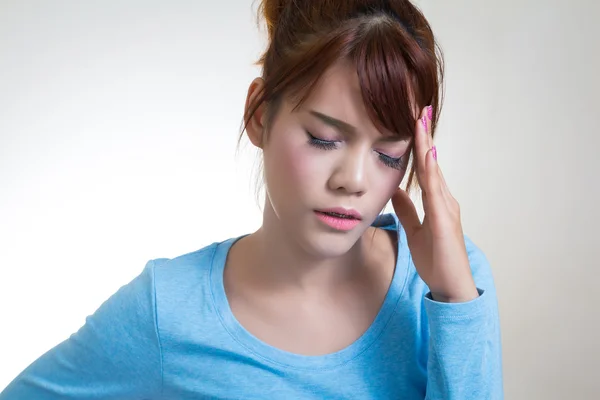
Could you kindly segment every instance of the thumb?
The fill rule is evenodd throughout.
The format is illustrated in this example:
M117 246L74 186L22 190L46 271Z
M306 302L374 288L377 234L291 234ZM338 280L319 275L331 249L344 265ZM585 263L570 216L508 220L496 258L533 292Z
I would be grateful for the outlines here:
M407 193L399 188L392 197L392 204L395 212L401 224L409 237L421 226L421 223L415 206Z

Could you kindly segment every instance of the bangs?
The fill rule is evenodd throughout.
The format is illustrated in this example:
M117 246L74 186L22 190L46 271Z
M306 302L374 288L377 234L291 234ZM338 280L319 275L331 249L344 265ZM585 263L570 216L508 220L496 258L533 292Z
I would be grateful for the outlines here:
M403 139L414 137L415 124L423 108L428 105L434 105L436 90L438 83L435 56L431 57L428 51L420 47L417 41L406 32L401 25L386 16L364 24L359 31L354 43L352 43L350 56L356 68L364 102L373 124L381 131L387 131Z
M283 78L271 88L267 87L266 92L276 93L281 88L288 88L285 93L297 101L295 108L299 107L310 95L313 89L328 68L338 61L349 61L355 66L364 103L371 121L382 134L408 139L414 136L415 123L422 109L428 105L434 105L434 115L438 115L438 64L435 52L422 47L416 38L391 16L383 14L364 16L349 20L345 24L323 36L316 43L308 41L310 47L299 46L294 54L288 54L295 61L288 64L294 68L279 75Z

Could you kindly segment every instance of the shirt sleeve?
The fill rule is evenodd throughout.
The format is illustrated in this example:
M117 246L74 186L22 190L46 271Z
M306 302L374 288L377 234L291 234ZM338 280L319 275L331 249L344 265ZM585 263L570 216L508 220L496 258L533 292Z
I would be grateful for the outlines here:
M155 311L154 282L154 261L149 261L141 274L122 287L102 304L92 315L87 317L84 325L67 339L41 356L16 377L0 394L0 400L18 400L27 399L46 400L137 399L159 399L162 385L161 354Z
M469 239L465 237L468 255L475 283L481 296L471 301L463 303L445 303L434 301L430 293L426 293L424 301L429 325L429 352L427 364L428 378L426 393L426 400L471 400L504 399L503 388L501 343L498 305L494 281L488 260L479 248Z

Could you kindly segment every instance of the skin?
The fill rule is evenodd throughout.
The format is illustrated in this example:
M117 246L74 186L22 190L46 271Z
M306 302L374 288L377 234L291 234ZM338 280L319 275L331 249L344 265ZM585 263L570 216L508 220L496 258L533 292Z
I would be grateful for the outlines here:
M411 200L399 187L406 170L409 141L390 140L391 132L379 132L369 119L363 103L356 72L351 65L341 62L333 65L301 108L292 111L294 104L284 100L267 132L264 104L256 113L247 128L249 140L263 151L267 193L262 225L257 231L236 242L229 252L224 274L225 288L232 311L240 323L258 338L280 349L304 355L327 354L344 348L359 338L375 319L390 285L396 262L396 240L393 234L370 226L390 199L406 231L417 271L431 289L435 300L453 302L473 300L478 294L471 275L460 224L458 204L450 195L436 162L431 155L432 140L423 123L417 123L415 134L419 182L424 192L425 220L421 223ZM362 217L361 223L349 232L336 231L324 225L315 215L315 209L342 207L358 211ZM246 107L259 94L263 81L257 77L249 87ZM311 135L317 139L336 142L327 150L311 145ZM403 159L391 168L386 162L391 157Z

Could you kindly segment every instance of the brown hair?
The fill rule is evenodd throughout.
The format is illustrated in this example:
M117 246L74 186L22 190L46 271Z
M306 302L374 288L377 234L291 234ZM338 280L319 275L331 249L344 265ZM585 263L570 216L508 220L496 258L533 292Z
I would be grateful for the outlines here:
M259 106L264 102L266 106L266 126L271 122L284 95L297 100L297 108L307 98L325 71L338 60L351 61L356 68L364 102L372 122L379 130L386 130L404 138L413 137L416 120L421 109L429 104L433 106L432 133L435 131L443 99L443 57L429 24L422 13L409 0L261 0L257 16L264 17L268 33L268 47L257 62L261 67L265 87L245 115L242 133ZM414 164L408 174L407 189L414 183ZM409 153L414 157L412 145Z

